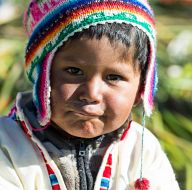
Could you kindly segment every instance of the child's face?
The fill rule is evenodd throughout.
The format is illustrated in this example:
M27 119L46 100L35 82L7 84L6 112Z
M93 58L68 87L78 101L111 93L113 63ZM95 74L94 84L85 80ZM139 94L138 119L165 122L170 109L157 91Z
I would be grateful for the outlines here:
M130 48L126 59L123 55L125 48L120 42L116 47L112 46L106 37L102 37L101 40L83 38L71 41L59 49L54 58L51 70L51 85L52 89L51 94L51 105L52 113L51 120L55 122L58 126L68 133L74 136L86 138L92 138L104 134L109 133L121 127L127 119L130 113L137 96L140 78L140 72L133 67L134 62L132 57L133 55L133 48Z

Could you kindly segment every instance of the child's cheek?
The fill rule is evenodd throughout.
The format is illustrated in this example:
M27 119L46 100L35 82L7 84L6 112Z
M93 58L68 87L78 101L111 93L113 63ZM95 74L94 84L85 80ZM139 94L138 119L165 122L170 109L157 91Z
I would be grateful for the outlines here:
M61 101L60 103L62 104L63 101L67 101L68 100L74 96L75 96L76 91L77 89L77 85L75 84L67 84L63 82L62 84L61 80L59 84L57 84L53 85L51 95L52 93L52 97Z
M107 101L108 99L107 103L108 111L111 115L111 117L120 117L118 116L128 117L130 113L135 100L136 92L134 93L129 93L129 91L119 91L118 93L114 93L108 96Z
M77 87L77 85L75 84L63 84L62 86L61 84L59 91L61 98L61 99L65 101L70 99L74 97L76 93Z

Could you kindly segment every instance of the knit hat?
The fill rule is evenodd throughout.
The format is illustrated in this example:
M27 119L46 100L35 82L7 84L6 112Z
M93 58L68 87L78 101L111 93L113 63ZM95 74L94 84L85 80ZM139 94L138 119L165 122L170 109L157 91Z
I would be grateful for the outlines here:
M146 0L31 0L24 17L24 23L29 39L26 49L25 64L25 68L29 79L33 84L33 100L37 110L39 123L44 127L50 120L51 115L50 102L50 94L51 90L50 83L50 73L51 63L55 53L58 49L69 37L82 30L98 24L113 23L115 22L131 24L145 32L149 39L150 43L150 51L148 61L148 71L145 84L144 91L142 95L145 112L147 116L151 115L154 102L153 101L156 89L157 83L156 58L156 39L155 22L152 9Z

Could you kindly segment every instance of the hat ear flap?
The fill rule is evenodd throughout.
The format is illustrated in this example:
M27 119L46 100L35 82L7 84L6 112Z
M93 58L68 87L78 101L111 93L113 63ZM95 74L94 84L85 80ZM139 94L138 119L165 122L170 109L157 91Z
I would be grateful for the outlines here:
M37 111L38 120L40 124L40 125L44 126L50 121L51 115L50 94L51 95L50 77L50 73L51 65L56 49L55 48L52 52L48 53L42 62L42 63L36 66L38 75L40 77L36 77L36 80L33 85L33 101L36 107Z

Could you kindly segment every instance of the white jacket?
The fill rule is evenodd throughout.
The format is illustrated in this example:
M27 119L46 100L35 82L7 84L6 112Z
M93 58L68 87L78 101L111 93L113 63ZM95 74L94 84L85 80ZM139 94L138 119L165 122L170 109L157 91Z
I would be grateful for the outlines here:
M23 127L13 120L7 117L2 117L0 120L0 190L67 190L61 174L58 168L42 144L33 134L26 121ZM96 179L94 190L108 189L109 190L134 190L134 184L140 175L141 142L142 136L142 127L137 123L132 121L128 130L124 134L121 141L115 142L109 146L104 157ZM143 177L148 179L150 183L150 190L180 190L170 164L165 154L162 150L158 141L151 132L145 129L144 138L143 167Z

